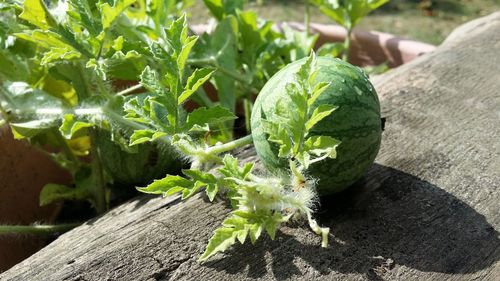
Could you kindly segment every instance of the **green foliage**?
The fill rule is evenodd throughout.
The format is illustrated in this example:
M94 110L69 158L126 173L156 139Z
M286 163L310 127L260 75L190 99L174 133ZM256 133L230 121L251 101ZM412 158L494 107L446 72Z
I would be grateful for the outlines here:
M315 102L320 96L330 85L327 83L320 83L314 84L315 70L316 59L313 52L295 75L293 80L297 83L290 83L286 85L287 92L289 96L283 96L283 98L277 100L274 115L272 119L263 119L264 132L269 135L269 141L276 143L279 147L278 157L289 159L295 159L302 165L304 169L308 168L310 163L318 162L326 158L336 158L335 149L341 142L329 136L309 136L311 129L319 122L331 114L337 107L331 104L322 104L315 107ZM293 107L295 111L288 110Z
M372 11L376 9L389 1L390 0L332 0L308 0L312 3L318 7L321 11L323 13L335 21L339 24L349 29L354 28L359 22L362 19Z
M17 138L25 138L42 148L55 146L57 153L47 152L74 175L71 186L47 184L40 195L41 206L62 200L89 200L99 212L105 211L108 205L112 185L140 184L138 191L166 196L178 194L185 200L203 189L211 202L220 196L230 201L233 210L213 236L200 260L206 260L237 242L256 242L264 231L273 240L281 224L293 217L302 217L307 219L313 231L321 235L325 247L329 229L319 227L312 217L312 209L316 198L315 179L305 177L309 164L336 157L339 141L332 137L312 133L317 126L338 108L334 105L320 102L330 83L316 83L315 55L309 56L293 76L272 114L275 118L262 120L269 141L277 145L280 157L290 162L288 174L256 176L251 163L241 165L237 159L227 152L252 142L251 136L233 140L237 106L242 100L249 115L252 99L273 75L289 63L307 57L316 43L318 36L283 26L281 32L274 31L272 22L262 20L253 12L244 10L245 1L205 0L205 4L217 21L212 32L196 36L189 29L185 8L193 4L193 0L77 0L59 1L26 0L2 3L2 9L10 12L0 16L0 35L0 112ZM343 19L353 25L363 16L384 1L357 1L345 6ZM335 56L344 50L337 45L328 45L319 50L320 54ZM176 175L182 163L179 158L189 159L191 167ZM205 92L212 84L217 91L217 101ZM336 15L342 11L329 5L327 10ZM90 154L91 162L81 157ZM150 180L168 174L162 179Z

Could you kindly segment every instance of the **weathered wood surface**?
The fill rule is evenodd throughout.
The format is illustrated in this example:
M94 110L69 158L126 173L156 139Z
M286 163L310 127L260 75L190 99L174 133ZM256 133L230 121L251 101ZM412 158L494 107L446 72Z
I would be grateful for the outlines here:
M458 29L436 52L375 79L380 94L384 114L387 118L382 147L376 163L365 178L347 192L336 197L324 198L318 215L322 225L329 226L333 236L327 249L320 248L320 239L306 227L300 225L283 227L276 240L263 239L256 246L240 245L204 264L196 262L213 230L218 226L228 211L223 202L209 204L201 195L182 203L176 198L164 199L144 196L116 208L107 214L65 234L44 249L0 276L0 280L243 280L250 279L275 280L500 280L500 241L498 235L500 226L500 12Z

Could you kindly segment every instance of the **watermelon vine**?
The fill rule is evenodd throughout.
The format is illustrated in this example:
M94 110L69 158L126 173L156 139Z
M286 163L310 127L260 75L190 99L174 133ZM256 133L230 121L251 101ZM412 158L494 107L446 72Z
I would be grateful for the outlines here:
M318 37L307 28L304 33L285 27L283 33L274 31L272 22L259 19L255 12L244 10L243 1L203 0L217 22L211 32L196 36L189 28L185 11L191 1L135 0L97 1L91 0L45 1L39 0L6 0L1 8L9 13L1 14L0 37L0 109L4 123L9 125L16 138L25 139L41 149L56 147L45 152L74 176L71 186L47 184L40 195L40 205L65 200L88 200L100 214L108 210L113 191L111 187L127 188L135 184L140 192L170 196L178 194L185 200L203 190L211 202L219 198L230 201L233 210L214 233L199 260L203 261L239 242L256 242L264 232L273 240L281 225L293 219L305 219L314 233L320 235L323 248L328 244L329 229L318 225L314 217L319 195L340 191L359 179L374 159L380 144L380 113L377 96L366 75L358 68L332 57L348 50L327 44L318 50L319 58L312 50ZM310 1L324 11L349 13L348 31L366 14L386 1L366 1L363 11L348 5L326 7L324 1ZM268 172L256 173L252 163L241 164L231 153L235 148L252 144ZM248 136L236 138L236 123L239 105L243 105ZM58 227L38 228L37 232L47 232ZM5 229L28 231L19 226ZM215 95L208 94L211 85L216 91Z

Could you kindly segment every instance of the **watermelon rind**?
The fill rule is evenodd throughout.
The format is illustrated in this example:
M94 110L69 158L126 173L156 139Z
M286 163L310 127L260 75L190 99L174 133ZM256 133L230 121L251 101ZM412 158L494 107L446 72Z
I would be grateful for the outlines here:
M340 192L359 180L374 161L380 147L382 131L380 113L380 105L377 94L367 75L359 68L339 59L328 57L317 57L317 66L319 70L314 83L325 82L331 83L327 90L320 96L313 105L313 109L323 103L332 104L338 107L332 114L315 125L310 132L310 136L317 135L331 136L342 142L337 148L337 157L333 159L329 158L311 165L306 173L317 180L316 188L320 195L330 194ZM264 131L262 124L263 118L273 121L275 109L278 102L288 103L292 113L294 108L285 88L288 83L293 83L297 72L306 59L303 59L290 64L278 72L268 81L259 94L254 105L251 118L251 127L253 140L257 154L266 168L274 174L287 174L288 160L278 157L278 146L274 143L268 141L268 136Z

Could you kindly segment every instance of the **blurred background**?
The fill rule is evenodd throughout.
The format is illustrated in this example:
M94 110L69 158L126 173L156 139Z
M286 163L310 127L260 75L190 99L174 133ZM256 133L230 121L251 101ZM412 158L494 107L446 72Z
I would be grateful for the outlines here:
M441 43L452 30L461 24L478 17L484 16L496 11L500 11L500 0L392 0L375 11L362 20L358 27L365 30L376 30L395 34L399 36L437 45ZM257 11L260 17L275 21L303 21L305 7L304 0L252 0L246 7ZM191 14L190 22L194 24L199 23L205 23L210 15L201 0L196 0L196 3L188 10ZM321 23L333 23L329 18L322 14L318 9L311 7L311 21Z

